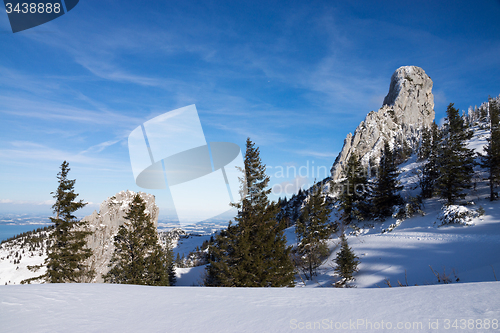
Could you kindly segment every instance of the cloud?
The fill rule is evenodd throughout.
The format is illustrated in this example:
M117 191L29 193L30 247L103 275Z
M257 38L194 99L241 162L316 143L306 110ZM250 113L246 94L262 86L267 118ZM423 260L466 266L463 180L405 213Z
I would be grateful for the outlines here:
M55 120L102 125L107 125L132 126L138 123L140 124L143 119L129 116L116 112L108 111L102 112L63 104L47 100L31 99L18 96L14 96L0 95L0 101L2 105L2 109L0 113L8 114L22 118L24 117L47 120Z
M94 153L98 153L101 152L108 147L113 145L121 141L122 140L112 140L104 142L103 142L96 145L92 146L85 150L79 153L81 154L85 154L90 152Z
M295 153L304 156L310 156L318 158L327 159L329 159L337 156L338 154L339 153L335 153L323 151L301 150L297 150L293 152Z
M16 200L8 199L0 199L0 204L4 204L23 205L33 205L42 206L46 205L51 206L55 203L55 200L35 201Z
M84 57L80 57L76 59L77 64L78 63L88 70L93 74L103 79L120 82L126 82L144 86L163 86L162 80L155 78L142 75L138 75L130 73L118 68L110 63L102 61L98 61L82 58Z
M13 69L0 66L0 86L2 86L9 90L23 91L28 92L32 94L43 96L53 95L53 92L59 90L61 84L51 80L47 80L47 78L39 77L29 74L23 73Z
M88 165L95 167L103 167L117 171L119 170L128 172L129 168L120 169L119 166L122 165L114 160L98 157L89 156L83 153L75 153L71 151L66 151L49 147L35 142L25 141L13 141L9 144L14 148L0 149L0 158L4 161L13 161L17 163L24 161L28 162L39 161L55 161L59 162L65 160L71 163L76 163Z

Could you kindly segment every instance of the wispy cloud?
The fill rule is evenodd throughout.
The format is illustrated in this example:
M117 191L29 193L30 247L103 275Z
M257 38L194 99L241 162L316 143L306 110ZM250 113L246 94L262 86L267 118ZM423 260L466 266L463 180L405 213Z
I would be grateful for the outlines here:
M55 200L34 201L19 200L5 199L4 199L0 199L0 204L4 204L21 205L33 205L44 206L42 205L52 206L55 202Z
M104 142L103 142L96 145L92 146L85 150L79 153L82 155L90 152L93 153L99 153L101 152L108 147L120 142L120 140L112 140Z
M321 151L303 150L295 150L294 153L304 156L308 156L325 159L330 159L337 156L339 154L325 151Z
M96 168L103 167L110 169L120 170L120 165L113 160L107 158L92 156L82 153L76 153L70 151L52 148L35 142L23 141L13 141L9 143L12 148L6 148L0 149L0 157L5 164L8 161L14 161L17 163L25 161L31 162L38 161L48 162L49 161L55 161L59 162L65 160L71 163L90 165ZM126 169L127 173L129 170L127 167Z
M8 114L16 117L32 119L55 120L98 125L131 126L143 122L142 118L130 116L122 113L110 111L99 111L68 105L50 100L38 99L31 99L30 97L16 96L0 95L0 102L2 106L0 113Z
M155 78L142 75L133 74L119 68L115 65L113 65L109 62L99 61L92 59L82 57L78 57L75 61L88 70L93 74L100 78L113 81L122 82L126 82L140 85L145 86L150 86L157 87L163 85L162 80Z

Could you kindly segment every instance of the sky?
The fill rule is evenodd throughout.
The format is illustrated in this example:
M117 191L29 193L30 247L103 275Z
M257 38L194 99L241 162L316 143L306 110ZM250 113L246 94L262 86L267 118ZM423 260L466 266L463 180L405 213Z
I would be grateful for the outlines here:
M89 204L80 214L88 214L107 198L122 190L143 191L154 194L162 216L175 216L170 190L144 190L135 184L127 144L128 135L144 122L171 110L195 104L207 142L223 141L237 143L244 152L247 136L258 146L272 184L294 184L295 189L326 177L349 132L353 132L369 111L379 109L388 90L392 73L401 66L412 65L422 67L434 82L436 121L442 119L450 102L463 111L500 94L500 1L267 1L178 1L82 0L73 10L51 22L13 34L6 13L0 13L0 213L35 213L51 215L52 193L57 187L57 174L62 161L68 161L71 169L69 178L76 179L75 191Z

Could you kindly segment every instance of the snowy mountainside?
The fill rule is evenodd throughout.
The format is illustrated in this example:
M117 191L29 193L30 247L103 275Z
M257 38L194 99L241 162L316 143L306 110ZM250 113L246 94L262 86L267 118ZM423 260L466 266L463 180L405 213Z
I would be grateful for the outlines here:
M421 213L416 212L413 217L399 216L390 217L384 221L356 221L347 227L348 239L350 245L361 261L354 285L358 287L381 287L398 286L398 280L401 284L422 285L444 283L453 283L495 281L500 277L500 212L500 202L490 202L488 198L489 191L486 179L486 172L477 164L472 188L467 191L466 205L454 205L447 208L441 199L435 198L423 200ZM413 154L403 163L398 166L400 172L398 178L404 189L399 194L407 200L420 194L419 184L422 170L425 160L418 160L417 155ZM338 235L333 235L328 242L328 246L332 252L319 269L318 275L311 280L296 279L296 287L331 287L336 278L334 271L334 263L339 245ZM489 135L482 121L472 126L475 135L468 142L469 147L481 153ZM291 226L285 230L288 245L296 245L295 227ZM300 195L286 202L285 207L294 203L300 208L300 202L306 198L308 191L302 191ZM338 210L334 209L331 216L332 223L338 218Z
M393 216L384 221L356 221L347 228L350 233L349 243L361 261L357 275L355 285L359 287L387 287L392 280L392 287L399 281L404 284L417 285L438 283L437 274L448 277L446 282L464 282L495 281L500 275L500 257L500 202L490 202L486 171L476 164L472 186L468 191L465 199L466 205L445 206L443 200L436 198L423 200L422 213L409 218ZM420 194L419 183L423 165L426 161L419 161L415 153L404 163L398 166L400 173L398 179L404 187L400 194L407 200ZM339 239L329 239L329 245L333 252L320 269L321 272L315 281L309 282L309 286L317 285L328 286L334 278L332 266L335 257ZM482 153L489 136L486 118L482 121L471 123L474 136L468 142L468 147ZM336 219L334 210L331 219Z
M364 167L370 170L375 169L379 162L384 142L387 141L393 150L403 152L407 150L416 151L421 143L423 129L430 127L435 118L434 103L434 97L432 93L433 82L422 68L414 66L402 66L395 71L391 77L389 89L382 106L377 112L371 111L352 133L348 133L344 142L342 149L333 163L330 176L318 183L324 188L324 192L330 192L332 183L339 183L344 178L344 170L351 155L356 154ZM283 211L292 216L291 220L296 221L298 212L304 201L312 191L313 187L300 192L283 205ZM333 194L332 199L337 195Z
M40 275L45 273L46 267L41 267L37 272L33 272L28 269L28 266L42 265L47 255L46 249L50 244L49 236L51 232L51 228L44 228L30 233L26 233L21 236L9 241L0 244L0 285L15 284L19 284L22 280Z

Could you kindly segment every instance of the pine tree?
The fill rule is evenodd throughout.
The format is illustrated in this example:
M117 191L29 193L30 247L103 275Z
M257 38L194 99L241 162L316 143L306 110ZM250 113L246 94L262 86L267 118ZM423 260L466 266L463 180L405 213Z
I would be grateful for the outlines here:
M434 121L429 132L428 146L426 154L427 162L423 165L422 176L420 180L421 194L423 198L431 198L435 191L436 186L436 182L439 177L438 161L438 157L440 154L440 142L441 138L439 128Z
M399 138L399 147L393 151L394 161L395 164L398 165L405 162L408 158L412 155L413 151L412 149L405 138Z
M373 210L375 216L382 218L388 217L392 215L392 207L401 203L401 198L397 192L402 188L397 181L398 171L394 161L393 151L391 150L387 141L385 141L379 167L378 174L374 190L372 202Z
M350 157L344 173L345 180L342 184L342 191L339 196L340 207L343 212L342 219L347 225L354 218L362 219L368 217L370 209L366 201L369 193L369 186L366 173L356 155L353 153Z
M336 257L335 262L337 266L334 271L340 276L341 280L336 283L335 286L340 287L346 286L347 282L354 280L353 275L358 269L359 262L359 258L357 257L349 246L345 235L343 231L340 237L341 243L341 248Z
M103 275L105 282L127 284L163 286L169 285L169 273L171 273L173 263L172 256L164 251L158 241L158 235L150 216L145 212L146 208L145 203L138 193L136 194L125 217L127 221L119 227L119 231L114 240L115 250L112 257L110 265L111 269L106 275Z
M287 247L284 235L284 220L278 221L276 217L279 211L279 206L267 199L272 189L268 188L269 178L265 173L265 165L261 162L259 150L251 140L247 138L245 158L245 176L242 180L242 201L234 206L239 210L235 220L237 224L230 223L227 229L219 233L209 251L209 262L205 284L213 286L268 287L294 286L294 270L290 255L291 247Z
M240 281L236 281L236 277L234 272L237 261L235 247L236 239L236 235L238 231L238 227L234 225L230 220L228 227L220 231L216 236L213 243L209 248L208 259L209 264L207 265L205 283L206 286L221 286L225 287L238 286Z
M440 146L440 154L438 158L438 168L440 176L437 181L437 189L440 197L446 199L448 205L453 204L459 199L463 199L466 195L463 191L471 186L470 184L473 173L474 161L474 150L467 148L467 140L473 137L473 132L467 128L459 114L459 110L453 107L451 102L447 109L447 121L444 134Z
M167 285L174 286L176 282L175 264L174 257L174 252L172 248L171 242L167 242L165 249L162 250L164 251L166 270L167 273L169 284Z
M321 265L323 258L328 255L328 249L325 242L329 237L332 231L332 227L329 223L329 216L332 210L322 194L322 188L321 184L316 184L312 186L312 191L304 206L300 217L296 224L296 232L298 241L297 252L301 259L298 263L299 267L304 271L306 278L311 279L316 273L317 268Z
M86 205L83 200L75 201L78 196L74 191L75 180L68 179L68 174L70 170L68 162L64 161L61 165L61 169L57 176L59 184L56 192L51 192L56 202L52 207L55 217L50 217L51 222L54 223L54 231L50 234L51 244L48 248L48 255L44 263L47 268L46 273L41 276L22 281L22 283L29 283L34 280L45 279L46 282L53 283L90 282L96 273L84 262L93 255L91 249L86 248L86 237L92 233L85 230L86 222L77 220L74 212ZM33 269L37 270L40 266L34 266Z
M419 160L424 160L430 157L431 150L432 136L431 132L432 130L427 127L424 127L422 131L422 140L419 151Z
M481 155L481 166L488 169L489 174L490 198L491 201L498 199L498 192L494 191L500 182L500 125L499 106L496 100L489 98L490 128L490 138L488 138L488 145L484 149L486 155Z

